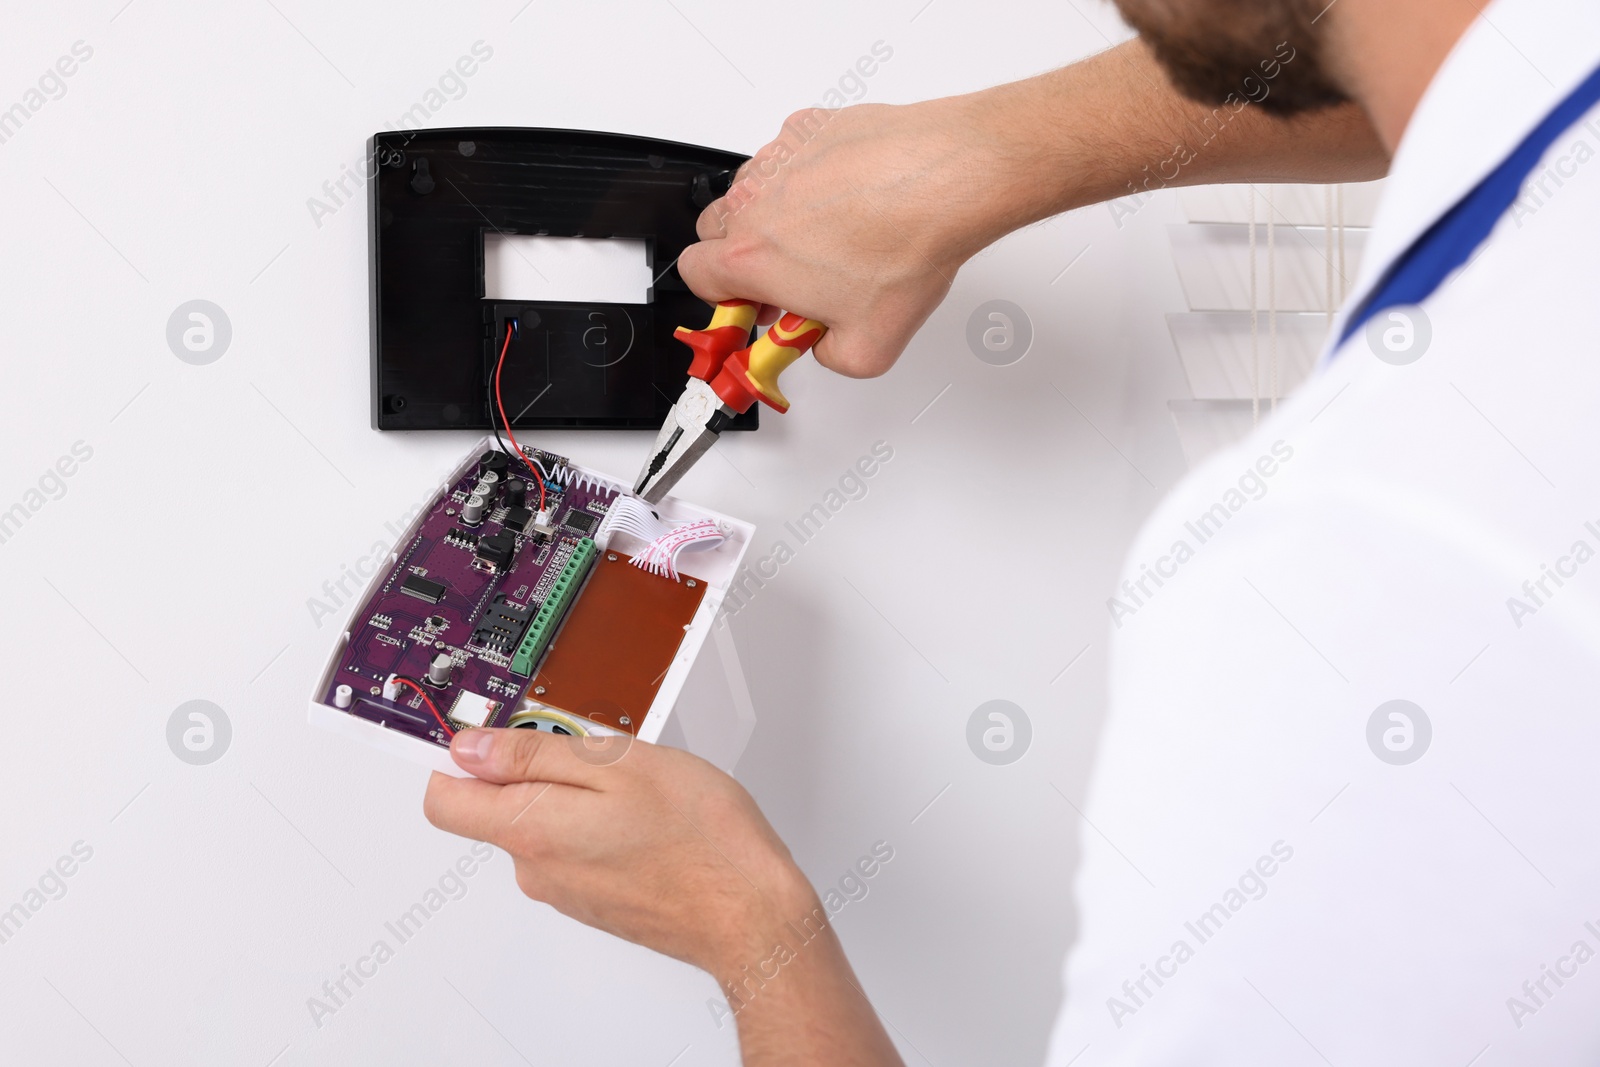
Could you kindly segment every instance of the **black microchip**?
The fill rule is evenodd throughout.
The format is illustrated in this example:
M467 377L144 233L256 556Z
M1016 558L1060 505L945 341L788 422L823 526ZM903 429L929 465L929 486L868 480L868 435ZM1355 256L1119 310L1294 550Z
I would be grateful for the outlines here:
M502 530L481 537L475 551L476 558L501 570L506 569L514 556L517 542L511 533Z
M597 526L597 519L593 515L575 510L570 510L563 521L564 526L576 532L586 535L592 534Z
M432 604L437 604L444 598L446 591L446 586L439 582L414 574L408 574L401 584L400 591L405 594Z
M472 644L502 652L509 652L521 639L532 616L532 609L520 606L508 600L504 593L498 593L475 628L472 637Z
M515 506L507 508L503 526L521 533L526 533L528 528L535 516L533 511L525 507Z

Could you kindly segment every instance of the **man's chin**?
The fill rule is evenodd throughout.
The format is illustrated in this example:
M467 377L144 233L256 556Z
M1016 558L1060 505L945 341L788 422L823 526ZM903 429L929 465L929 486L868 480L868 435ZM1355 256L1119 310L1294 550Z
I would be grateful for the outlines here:
M1221 17L1233 11L1229 3L1203 3L1183 9L1196 24L1196 28L1173 25L1179 16L1149 11L1144 4L1122 0L1117 4L1127 22L1137 30L1175 89L1184 97L1209 107L1234 106L1245 100L1276 116L1288 116L1346 103L1348 97L1329 76L1319 60L1319 37L1310 24L1304 24L1294 0L1259 5L1260 25L1244 28L1248 38L1207 30L1208 26L1229 25L1238 33L1238 20Z
M1311 79L1294 79L1286 73L1269 82L1249 73L1206 74L1162 63L1162 68L1177 91L1188 100L1210 107L1239 106L1243 102L1255 105L1267 114L1281 118L1317 111L1348 102L1348 97L1333 86Z

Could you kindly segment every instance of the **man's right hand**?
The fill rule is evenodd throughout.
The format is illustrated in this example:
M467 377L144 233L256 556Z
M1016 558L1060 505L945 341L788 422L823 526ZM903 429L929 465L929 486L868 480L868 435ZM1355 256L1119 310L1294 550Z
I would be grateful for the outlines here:
M709 302L739 297L764 302L763 321L769 321L780 307L824 322L830 330L814 350L819 363L847 376L866 377L884 374L947 292L960 265L986 242L974 238L987 181L972 141L969 98L958 97L904 106L860 105L837 110L807 109L788 118L779 137L763 148L742 168L728 194L707 207L697 223L701 242L684 251L678 270L691 289Z
M1141 41L1132 41L1062 70L971 94L906 105L857 105L833 111L809 109L790 116L779 136L742 167L729 194L708 206L698 221L699 243L686 249L678 262L681 277L707 302L738 298L763 302L762 324L773 321L779 308L819 320L830 330L814 350L819 363L847 376L868 377L885 373L946 294L962 264L987 245L1022 226L1074 208L1156 187L1235 181L1347 181L1379 177L1388 162L1366 116L1350 104L1283 121L1248 106L1219 126L1216 109L1179 98ZM1154 177L1182 143L1192 158L1173 177Z

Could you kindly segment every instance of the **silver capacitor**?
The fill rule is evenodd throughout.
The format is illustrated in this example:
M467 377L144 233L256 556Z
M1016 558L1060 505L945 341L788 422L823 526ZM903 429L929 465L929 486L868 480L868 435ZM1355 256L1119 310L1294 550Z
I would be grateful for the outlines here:
M466 523L472 525L480 524L483 520L487 504L486 498L482 494L474 493L464 503L461 514L462 520Z
M427 674L427 679L432 685L443 686L448 683L453 665L452 657L446 653L438 653L431 662Z

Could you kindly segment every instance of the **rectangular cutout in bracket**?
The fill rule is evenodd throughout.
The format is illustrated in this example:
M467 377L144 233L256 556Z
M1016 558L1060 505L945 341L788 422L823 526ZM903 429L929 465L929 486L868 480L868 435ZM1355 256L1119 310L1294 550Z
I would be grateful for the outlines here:
M642 239L561 237L484 232L484 297L491 300L631 304L649 303L652 280L647 241Z

